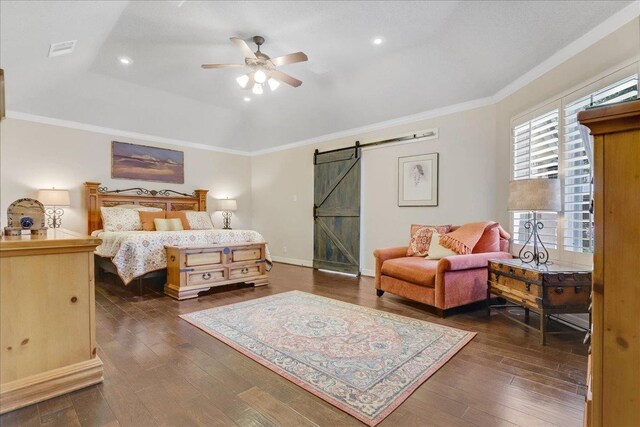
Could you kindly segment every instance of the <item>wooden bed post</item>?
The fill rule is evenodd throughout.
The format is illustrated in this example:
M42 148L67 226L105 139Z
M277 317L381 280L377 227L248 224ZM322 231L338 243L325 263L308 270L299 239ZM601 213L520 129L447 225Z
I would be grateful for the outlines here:
M88 217L88 234L92 233L91 232L100 228L100 211L98 207L98 199L97 201L98 194L99 182L85 182L84 185L85 187Z
M199 202L199 211L207 211L207 201L206 201L208 190L198 189L194 191Z

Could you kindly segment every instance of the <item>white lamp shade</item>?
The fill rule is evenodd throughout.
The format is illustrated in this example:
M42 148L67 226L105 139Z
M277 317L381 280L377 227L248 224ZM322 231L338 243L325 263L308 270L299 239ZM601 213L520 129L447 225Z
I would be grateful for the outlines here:
M514 211L540 211L561 212L560 182L558 179L522 179L509 182L509 192L508 209Z
M38 199L43 205L50 206L55 206L66 207L70 206L70 198L68 190L48 189L42 189L38 191L37 201Z
M237 203L235 199L221 199L217 201L218 207L218 211L236 211L237 209Z

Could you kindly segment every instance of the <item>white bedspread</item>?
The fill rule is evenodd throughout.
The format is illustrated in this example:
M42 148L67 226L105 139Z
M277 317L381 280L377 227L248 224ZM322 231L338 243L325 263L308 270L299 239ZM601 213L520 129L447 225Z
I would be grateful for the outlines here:
M127 284L135 278L152 271L166 268L167 264L166 259L165 245L180 246L192 246L231 243L258 242L264 242L262 235L255 231L249 230L231 230L216 229L212 230L197 230L169 231L165 232L153 231L105 232L101 230L94 231L91 235L102 239L102 244L97 247L95 253L100 256L111 258L122 280ZM266 253L266 260L269 267L271 264L271 257L267 246Z

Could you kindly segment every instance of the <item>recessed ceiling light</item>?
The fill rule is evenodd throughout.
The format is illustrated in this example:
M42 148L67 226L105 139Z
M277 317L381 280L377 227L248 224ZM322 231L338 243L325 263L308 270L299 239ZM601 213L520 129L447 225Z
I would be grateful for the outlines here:
M125 65L129 65L133 62L132 59L126 56L120 56L118 59L121 64Z
M244 97L244 101L247 102L251 101L251 98L247 97Z
M379 45L383 43L383 39L381 37L377 37L373 39L372 42L375 45Z

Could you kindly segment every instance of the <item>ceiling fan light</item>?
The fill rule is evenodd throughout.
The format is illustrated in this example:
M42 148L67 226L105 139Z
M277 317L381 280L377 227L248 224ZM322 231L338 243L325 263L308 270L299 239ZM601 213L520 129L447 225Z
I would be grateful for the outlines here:
M249 80L249 76L247 75L243 75L236 78L236 80L242 88L245 88Z
M266 74L261 70L257 70L254 75L254 79L256 82L261 84L265 82L267 78Z
M276 80L272 78L269 78L268 80L268 84L271 90L271 91L275 91L280 85L280 83Z
M253 88L252 91L254 94L259 95L263 94L263 88L261 84L256 83Z

